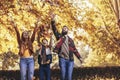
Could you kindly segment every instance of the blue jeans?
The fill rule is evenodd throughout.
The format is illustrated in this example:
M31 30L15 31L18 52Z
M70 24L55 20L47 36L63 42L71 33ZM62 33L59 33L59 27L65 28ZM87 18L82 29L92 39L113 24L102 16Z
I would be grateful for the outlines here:
M67 60L63 58L59 58L59 63L61 75L61 80L72 80L72 75L74 63L74 61Z
M20 58L20 70L21 76L21 80L26 80L29 79L27 80L32 80L34 73L34 59L32 58ZM26 77L26 75L28 75L27 78ZM28 74L27 73L28 71Z
M51 80L50 75L51 75L50 64L46 64L48 65L40 65L39 72L39 76L40 80Z

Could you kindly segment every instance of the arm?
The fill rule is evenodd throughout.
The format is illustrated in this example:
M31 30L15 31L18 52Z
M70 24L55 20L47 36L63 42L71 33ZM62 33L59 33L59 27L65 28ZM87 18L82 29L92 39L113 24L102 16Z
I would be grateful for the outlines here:
M37 56L38 54L38 64L41 64L41 45L39 45L37 50L36 51Z
M38 44L36 51L37 54L41 53L39 54L41 54L42 45L40 44Z
M54 52L58 53L60 48L62 45L64 41L64 38L60 38L55 47L53 50L53 52Z
M35 39L35 35L38 29L38 27L36 26L33 31L33 33L31 37L31 39L32 43L33 43Z
M77 58L80 59L81 57L77 49L76 48L75 46L74 48L74 53Z
M72 39L72 44L70 44L74 46L70 47L70 50L72 50L77 58L79 59L82 64L81 56L77 49L76 48L74 43Z
M20 46L21 41L20 38L20 34L18 29L14 23L13 21L13 24L11 25L13 25L17 35L17 41Z
M56 28L55 22L56 21L52 19L51 24L53 32L57 40L60 40L58 39L62 36L61 35Z
M40 44L41 45L43 43L40 42L41 32L40 30L38 33L37 41L39 45Z
M48 55L47 56L47 62L46 63L48 64L52 63L52 55L50 54Z
M35 35L39 28L39 22L40 18L38 18L36 24L35 22L35 27L33 31L33 33L31 37L31 39L32 43L33 43L35 39Z
M52 46L53 36L51 32L50 36L50 40L49 45L51 51Z

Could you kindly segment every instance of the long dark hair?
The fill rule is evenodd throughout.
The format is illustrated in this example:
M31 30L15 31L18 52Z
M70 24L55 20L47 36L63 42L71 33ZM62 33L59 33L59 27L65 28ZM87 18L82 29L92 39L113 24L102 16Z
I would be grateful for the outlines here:
M24 32L28 32L29 31L24 31L23 33L22 31L21 40L25 42L25 40L24 35L23 37ZM28 33L28 40L30 40L30 37Z
M28 33L28 41L27 44L24 44L25 41L25 39L23 35L24 34L24 32L26 32L26 31L22 32L21 39L23 45L24 44L24 46L27 45L30 51L31 54L35 52L33 52L33 46L32 46L32 42L31 43L30 36L29 36L29 33ZM28 31L27 32L28 32Z

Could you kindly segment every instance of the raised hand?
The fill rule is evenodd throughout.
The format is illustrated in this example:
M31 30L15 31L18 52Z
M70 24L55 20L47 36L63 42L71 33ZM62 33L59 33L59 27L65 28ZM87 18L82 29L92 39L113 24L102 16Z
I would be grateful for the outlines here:
M13 27L17 27L16 23L13 21L11 21L11 24Z
M37 25L34 29L36 33L39 29L39 28Z
M50 16L52 20L55 18L55 14L54 13L50 13Z
M35 24L36 27L39 27L40 25L40 18L37 18L37 22Z
M11 13L8 13L9 18L10 16L10 20L9 20L11 25L14 27L16 27L16 23L14 22L14 18L13 18Z

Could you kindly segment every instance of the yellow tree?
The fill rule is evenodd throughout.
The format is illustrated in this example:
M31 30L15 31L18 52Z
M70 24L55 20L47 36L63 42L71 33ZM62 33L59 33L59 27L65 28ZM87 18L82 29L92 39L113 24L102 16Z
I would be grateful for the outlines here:
M94 65L95 63L96 62L96 64L105 66L110 65L116 65L116 64L119 65L119 54L120 50L119 52L120 45L119 41L120 37L119 32L119 28L117 24L117 22L119 18L119 13L120 15L119 11L120 9L119 0L96 0L98 1L93 0L89 0L93 5L95 14L90 14L90 16L93 15L92 20L91 18L92 22L91 20L93 26L91 27L97 27L97 28L96 32L91 32L91 34L95 34L95 36L91 36L95 42L93 42L91 41L90 43L94 48L93 54L91 54L91 61L89 56L88 60L87 58L88 62L90 59L90 63L88 64L93 64ZM94 58L96 54L99 54L95 57L99 57L96 59L94 59ZM96 61L94 62L92 63L91 62L92 60ZM96 40L95 38L96 35ZM114 63L115 61L115 64Z
M120 51L119 42L118 40L120 39L118 26L116 26L116 22L119 18L115 16L117 15L118 17L119 7L118 5L118 9L116 6L112 7L112 5L116 5L116 2L113 2L109 0L96 0L98 1L92 0L0 0L0 53L5 52L7 52L10 47L13 52L17 53L18 51L17 47L19 46L17 44L15 32L10 23L11 19L13 19L17 25L20 31L21 32L25 30L29 30L31 34L31 30L35 27L35 23L37 20L37 18L41 18L40 19L40 27L44 28L41 25L48 24L49 26L51 21L50 18L50 14L52 13L56 14L56 24L59 31L61 31L62 26L65 25L69 27L70 32L70 36L74 39L77 46L78 50L80 50L80 44L82 43L90 48L88 56L85 60L85 64L83 65L90 66L94 66L115 65L119 65L120 63L118 59L118 55ZM47 33L49 33L49 28L51 27L45 27L46 34ZM34 48L36 44L36 40L35 43ZM115 12L112 11L115 10Z

